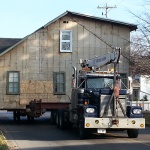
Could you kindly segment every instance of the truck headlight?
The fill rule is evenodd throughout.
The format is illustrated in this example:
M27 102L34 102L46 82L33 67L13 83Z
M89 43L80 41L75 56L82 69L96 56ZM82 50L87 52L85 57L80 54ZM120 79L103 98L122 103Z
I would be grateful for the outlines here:
M141 114L142 110L140 109L133 109L133 114Z
M86 112L89 113L94 113L95 111L95 109L93 108L86 108Z

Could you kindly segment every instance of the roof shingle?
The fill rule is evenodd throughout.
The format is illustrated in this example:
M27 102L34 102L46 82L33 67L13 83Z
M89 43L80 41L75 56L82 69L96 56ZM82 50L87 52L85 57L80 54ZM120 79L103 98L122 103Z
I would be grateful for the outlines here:
M15 44L21 40L20 38L0 38L0 53L1 53L7 49L8 48Z

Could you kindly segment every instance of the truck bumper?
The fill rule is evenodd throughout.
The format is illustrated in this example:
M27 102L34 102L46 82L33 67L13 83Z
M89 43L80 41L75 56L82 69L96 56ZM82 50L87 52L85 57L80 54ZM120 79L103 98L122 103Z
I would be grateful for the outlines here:
M145 119L143 118L95 118L85 117L85 122L84 127L87 128L95 128L100 129L98 128L105 129L144 129L145 127Z

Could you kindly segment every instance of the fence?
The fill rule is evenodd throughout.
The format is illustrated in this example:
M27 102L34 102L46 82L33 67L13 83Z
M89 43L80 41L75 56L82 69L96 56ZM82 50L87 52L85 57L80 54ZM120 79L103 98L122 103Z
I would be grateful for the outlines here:
M150 101L132 101L131 100L130 105L135 106L141 106L143 109L143 111L150 111Z

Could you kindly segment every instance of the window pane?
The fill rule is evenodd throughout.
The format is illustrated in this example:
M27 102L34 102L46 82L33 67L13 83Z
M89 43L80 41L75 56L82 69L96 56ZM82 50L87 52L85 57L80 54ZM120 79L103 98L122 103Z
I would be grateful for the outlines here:
M7 82L8 86L7 90L8 94L19 94L19 72L8 72L8 81Z
M13 83L9 83L9 88L13 88Z
M62 32L62 40L70 40L70 32L69 32L65 31L67 32Z
M9 77L12 78L14 77L14 73L9 73Z
M64 78L65 80L64 76L65 74L61 72L62 73L55 73L54 76L55 74L54 78L55 82L54 80L54 92L60 94L65 92L65 83Z
M14 73L14 77L18 78L18 73Z
M14 82L18 82L18 78L14 78Z
M60 83L63 83L64 79L64 75L63 74L59 74L59 77L60 81L59 79Z
M60 92L63 92L64 91L64 87L63 84L60 84Z
M126 89L127 87L127 74L120 74L122 83L121 82L121 87L122 89Z
M9 87L9 92L13 93L11 92L13 92L13 88Z
M70 50L70 42L62 42L62 50Z
M13 77L9 77L9 82L13 82Z
M56 83L55 86L55 92L58 92L58 87Z
M56 83L60 83L58 82L60 81L59 74L56 74Z
M18 83L14 83L14 88L18 88Z
M14 91L12 92L16 92L14 93L18 92L18 88L14 88Z

